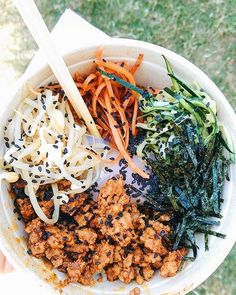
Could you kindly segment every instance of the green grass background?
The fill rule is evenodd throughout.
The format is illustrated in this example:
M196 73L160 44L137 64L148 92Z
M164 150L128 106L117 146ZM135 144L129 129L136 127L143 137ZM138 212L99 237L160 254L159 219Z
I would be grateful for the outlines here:
M176 52L185 57L202 69L218 86L223 92L236 111L236 89L235 85L236 71L236 0L149 0L109 0L78 0L35 0L48 26L51 30L66 8L71 8L93 24L111 36L124 37L138 39L160 45ZM0 28L9 23L14 24L13 41L9 45L9 50L12 54L4 61L13 67L18 76L22 73L36 50L36 46L17 13L11 2L7 0L0 0L1 15L0 20ZM204 283L190 294L198 295L236 295L236 246L216 272Z

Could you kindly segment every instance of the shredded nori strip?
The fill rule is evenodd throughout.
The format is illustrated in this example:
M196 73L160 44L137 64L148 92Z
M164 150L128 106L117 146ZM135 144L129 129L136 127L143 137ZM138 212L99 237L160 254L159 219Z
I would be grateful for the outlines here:
M172 218L168 223L172 229L172 233L170 238L173 244L173 249L177 249L184 246L192 249L194 257L189 259L194 259L197 255L198 248L195 236L196 233L203 233L205 238L205 250L209 250L208 243L208 236L211 235L225 239L225 235L211 230L211 226L218 226L220 223L222 198L221 198L224 182L228 175L228 168L231 161L224 155L224 147L231 154L232 150L224 139L220 131L217 126L217 118L209 107L209 103L204 105L201 96L189 86L175 76L169 62L165 59L169 76L170 76L174 85L170 88L165 88L168 98L177 101L177 104L172 105L171 109L161 108L155 104L157 98L148 99L144 98L141 109L144 113L148 111L147 122L147 126L152 126L152 130L146 130L145 144L141 143L142 147L142 155L154 175L158 176L158 182L148 194L146 198L148 204L157 211L167 213L171 213ZM206 125L206 114L212 115L212 120L211 124ZM170 111L178 113L184 120L177 120ZM165 130L167 124L172 124L172 128ZM160 151L164 144L164 149ZM172 139L169 143L169 141L172 135Z

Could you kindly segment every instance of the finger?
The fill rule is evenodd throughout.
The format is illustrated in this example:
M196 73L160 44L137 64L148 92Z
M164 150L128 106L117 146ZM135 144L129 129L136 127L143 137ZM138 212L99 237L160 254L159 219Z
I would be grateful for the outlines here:
M3 267L5 262L3 261L5 261L5 257L1 251L0 252L0 272L3 272Z
M12 266L7 260L8 259L5 259L5 263L3 272L6 273L12 272L13 271L13 267Z
M0 272L5 273L7 273L13 271L13 267L11 265L7 260L1 251L0 252Z

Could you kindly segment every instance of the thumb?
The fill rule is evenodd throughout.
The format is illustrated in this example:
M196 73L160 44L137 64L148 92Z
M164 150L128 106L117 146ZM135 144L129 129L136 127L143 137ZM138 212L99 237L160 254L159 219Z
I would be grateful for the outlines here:
M7 260L3 253L0 250L0 273L7 273L13 271L13 267L11 265Z

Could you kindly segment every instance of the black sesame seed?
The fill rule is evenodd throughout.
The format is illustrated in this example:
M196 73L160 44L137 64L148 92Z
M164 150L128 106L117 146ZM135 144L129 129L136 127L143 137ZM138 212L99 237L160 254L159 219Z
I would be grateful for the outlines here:
M58 147L55 143L53 146L56 150Z
M68 153L68 149L66 148L64 148L63 154L67 154Z
M118 217L122 218L121 217L123 216L123 212L121 210L118 214Z
M160 234L161 236L165 236L166 232L163 230L161 230Z
M43 231L42 235L42 239L45 240L47 240L48 236L47 232L45 231Z
M29 248L27 251L28 256L29 255L33 254L32 253L32 252Z
M41 172L42 171L42 167L40 166L38 166L38 170Z
M63 89L62 88L59 92L59 94L63 96L65 93Z
M62 199L62 196L58 195L60 196L57 196L57 199Z
M93 158L89 155L87 155L88 160L89 159L91 159Z
M38 183L36 179L34 179L33 178L32 183Z
M48 169L46 169L46 173L50 174L50 170Z
M108 213L107 220L112 220L112 216L113 215L109 214Z

